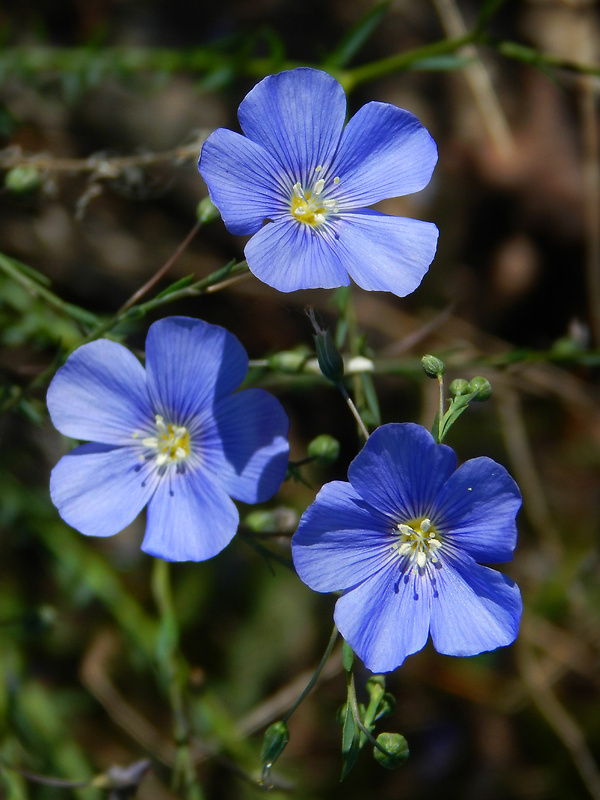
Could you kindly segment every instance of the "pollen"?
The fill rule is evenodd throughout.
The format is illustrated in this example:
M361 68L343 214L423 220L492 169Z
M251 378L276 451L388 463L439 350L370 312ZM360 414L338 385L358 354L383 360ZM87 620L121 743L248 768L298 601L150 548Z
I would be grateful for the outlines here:
M290 200L290 211L296 220L312 227L317 227L323 224L330 214L338 213L337 202L334 198L327 197L326 179L320 177L308 187L303 187L299 181L292 188L292 194ZM321 171L323 166L318 166L315 170L317 176ZM338 183L340 179L334 179L334 183Z
M396 540L392 546L392 550L397 556L405 561L405 569L411 569L422 575L429 563L436 565L439 561L438 552L442 545L432 521L425 517L403 523L398 523L396 527L392 532Z
M186 427L170 423L165 423L164 418L157 414L155 418L155 435L144 438L140 444L152 451L157 467L162 467L174 464L179 464L187 458L190 453L190 436Z

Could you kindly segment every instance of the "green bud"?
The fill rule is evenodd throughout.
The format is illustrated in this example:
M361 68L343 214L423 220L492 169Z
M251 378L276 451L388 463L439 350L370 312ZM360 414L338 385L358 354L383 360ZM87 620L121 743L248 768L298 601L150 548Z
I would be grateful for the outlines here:
M6 189L16 194L26 194L34 192L42 185L43 179L36 167L32 165L24 165L12 168L5 175L4 182Z
M264 767L268 769L275 763L287 745L289 740L289 731L287 725L281 720L270 725L267 729L264 736L260 757Z
M387 752L383 753L379 748L374 747L374 759L383 767L390 770L397 769L405 763L409 756L409 750L407 741L402 735L395 733L382 733L376 738L377 743Z
M492 390L491 384L487 378L479 376L475 376L469 383L469 392L473 392L473 396L472 400L480 402L486 401L490 397Z
M308 353L303 349L288 351L282 351L269 356L268 361L268 366L272 369L291 374L299 372L303 367L307 359Z
M385 688L385 677L382 675L375 675L367 680L366 685L366 689L371 697L376 696L379 700L379 698L383 697Z
M449 391L452 396L461 396L469 392L469 384L466 380L461 378L457 378L451 382L449 387Z
M397 703L395 697L390 692L385 692L379 706L375 721L391 715L395 712Z
M333 437L327 434L323 434L318 436L309 443L307 450L309 456L320 466L328 466L336 462L340 453L340 442Z
M196 214L197 220L204 225L209 223L219 218L220 217L220 213L218 209L213 203L209 197L205 197L197 204Z
M315 342L317 358L320 370L327 379L336 384L340 382L344 374L344 365L342 357L328 328L313 337Z
M429 354L422 357L421 362L424 370L427 375L432 378L439 378L445 373L445 365L442 360L432 355Z
M245 523L252 532L261 534L268 533L278 533L293 532L297 526L298 522L298 516L296 510L283 506L279 506L271 510L255 510L249 513L245 518Z
M342 650L342 661L344 669L347 673L351 672L354 660L354 653L352 649L348 643L344 640Z

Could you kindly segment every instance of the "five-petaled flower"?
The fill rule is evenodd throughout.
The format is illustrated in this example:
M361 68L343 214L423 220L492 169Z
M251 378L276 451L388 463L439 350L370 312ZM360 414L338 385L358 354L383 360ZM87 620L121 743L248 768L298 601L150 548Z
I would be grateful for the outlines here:
M66 436L88 441L62 458L52 472L50 488L53 501L65 521L85 535L109 536L120 531L147 505L147 524L142 550L169 561L204 560L220 552L235 535L240 517L231 497L249 503L265 501L277 491L285 475L288 458L288 419L278 400L262 389L252 388L233 394L247 373L248 356L236 337L221 327L185 317L171 317L152 324L146 340L146 369L125 346L103 339L82 346L69 357L49 386L47 401L53 424Z
M399 666L407 656L423 648L430 634L439 653L458 656L469 656L513 643L517 635L522 609L520 590L508 577L477 562L493 563L511 560L516 542L516 515L522 500L516 483L502 466L487 457L474 458L456 469L456 456L450 447L436 444L428 431L417 424L388 424L377 429L349 467L349 482L337 481L326 484L303 516L292 543L294 563L299 576L309 587L320 592L343 591L335 607L335 623L351 647L372 672L388 672Z
M216 129L204 143L198 167L229 231L239 235L254 234L244 249L249 268L260 280L283 292L309 288L330 288L349 284L349 276L363 289L388 291L403 297L418 287L436 252L438 230L433 223L386 215L365 207L382 200L419 191L428 184L437 160L437 148L429 133L410 112L387 103L369 102L345 125L346 99L342 86L327 73L309 68L299 68L266 77L254 87L239 106L238 117L245 136L226 129Z

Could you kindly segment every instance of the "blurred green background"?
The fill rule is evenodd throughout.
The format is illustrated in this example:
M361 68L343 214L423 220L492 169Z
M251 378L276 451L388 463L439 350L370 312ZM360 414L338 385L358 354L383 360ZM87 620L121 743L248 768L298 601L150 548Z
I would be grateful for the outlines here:
M420 289L406 299L355 290L353 305L361 352L375 360L376 407L363 380L349 381L373 422L419 421L430 427L437 405L436 385L420 371L420 356L429 351L446 359L449 379L484 374L493 384L492 400L469 409L447 439L462 460L486 454L508 466L525 497L515 562L504 569L521 585L526 609L519 641L511 648L463 661L441 656L428 646L387 679L399 706L383 728L405 734L412 756L398 772L385 772L365 749L349 778L340 784L340 735L335 711L345 701L345 679L337 649L320 684L290 720L291 742L273 771L274 797L323 798L518 800L600 798L600 649L599 474L600 212L598 70L572 69L572 64L599 65L600 9L586 0L489 2L398 0L379 6L367 0L222 0L218 3L117 0L31 2L0 7L0 165L4 179L0 200L0 313L0 797L99 799L100 790L39 783L26 773L81 782L148 757L138 796L154 800L186 795L169 788L176 754L173 729L183 733L206 799L259 798L261 733L290 707L315 668L328 641L334 598L312 594L284 564L297 520L324 481L343 478L360 444L354 423L336 390L314 374L287 374L258 365L249 378L278 395L291 418L291 459L302 460L313 437L326 432L341 440L341 458L331 467L304 467L305 483L288 480L272 503L276 530L255 534L242 507L240 534L224 552L208 563L172 565L173 601L180 627L180 651L170 611L161 606L160 570L140 549L144 517L113 539L86 539L62 523L48 498L48 472L71 444L52 429L45 410L45 387L61 356L113 313L170 258L196 222L196 206L207 191L195 168L202 140L217 126L237 127L235 112L245 93L264 75L298 63L327 67L348 86L350 112L373 99L401 105L418 115L439 144L440 160L431 185L420 194L379 204L386 212L432 220L440 227L439 252ZM280 294L251 277L215 294L181 300L114 328L112 335L138 350L157 316L186 313L229 328L258 363L278 351L314 346L304 307L312 303L325 323L335 326L340 316L333 291ZM218 221L201 229L157 288L191 275L198 280L242 255L243 244ZM172 680L181 688L186 718L173 718ZM469 50L456 43L479 22L479 47ZM381 61L401 53L413 53L403 63ZM369 673L358 670L359 695Z

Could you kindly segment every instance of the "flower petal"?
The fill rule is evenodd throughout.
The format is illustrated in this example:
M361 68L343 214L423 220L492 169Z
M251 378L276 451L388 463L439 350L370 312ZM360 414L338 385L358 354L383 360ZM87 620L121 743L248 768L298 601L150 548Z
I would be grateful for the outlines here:
M374 507L400 521L419 518L431 513L432 503L441 487L456 468L456 456L452 449L444 445L436 445L430 433L422 426L412 423L382 425L374 431L362 450L350 465L348 472L350 482L359 495Z
M146 534L141 549L153 556L170 561L203 561L219 553L231 540L237 531L239 515L233 502L221 487L196 470L190 468L182 472L170 471L160 483L148 506Z
M63 457L52 470L50 481L51 498L65 522L84 534L98 536L110 536L119 532L134 520L155 491L158 478L150 465L139 461L139 449L131 447L112 447L93 443L80 446Z
M58 370L49 387L47 395L47 404L53 424L62 433L73 438L116 445L130 443L133 432L145 429L153 417L143 367L133 354L120 344L102 339L81 346L69 356L65 364Z
M286 473L289 453L288 434L289 420L279 401L263 389L249 389L220 400L215 406L210 420L206 419L202 425L200 443L202 466L225 490L230 496L247 503L263 502L271 497L278 491Z
M299 68L266 77L253 88L241 103L238 112L238 117L243 130L247 137L273 154L291 177L290 190L297 181L305 187L317 166L325 167L332 159L341 137L346 111L346 98L341 85L325 72L308 68Z
M385 567L390 554L391 534L392 527L389 518L366 504L348 482L334 481L323 486L312 505L306 510L292 539L292 554L296 570L301 580L314 590L320 592L341 591L355 586Z
M452 475L441 489L435 502L435 518L438 529L448 540L478 561L493 563L511 560L517 539L516 515L522 503L520 489L504 467L487 457L480 457L466 462Z
M429 182L438 158L436 143L414 115L404 109L386 103L370 102L363 106L350 120L343 133L338 153L329 173L340 178L337 193L339 209L359 208L373 204L383 199L405 195L423 189Z
M146 342L146 369L149 393L156 412L162 414L167 422L184 424L219 398L232 392L242 381L248 369L248 356L236 337L221 327L198 320L185 317L170 317L156 322L150 327Z
M431 632L434 645L439 653L456 656L469 656L511 644L517 637L522 610L522 602L519 589L513 581L500 572L478 565L467 555L455 556L450 560L444 559L443 566L435 571L437 591L431 601Z
M356 283L365 290L389 291L400 297L406 296L419 286L436 253L438 234L438 228L432 223L406 218L385 215L375 211L366 209L361 211L342 213L336 223L338 256Z
M289 292L301 289L314 288L332 288L350 284L347 270L340 260L333 231L323 228L318 231L289 217L277 220L265 226L249 240L244 251L250 270L263 282L282 292Z
M211 199L218 208L226 226L231 233L238 235L253 234L261 228L265 219L283 211L289 211L293 182L283 174L283 169L271 155L262 146L235 132L225 129L216 129L203 144L198 169L208 186Z
M334 616L335 622L342 635L370 671L378 673L389 672L400 666L406 657L422 649L427 641L429 629L431 598L431 587L428 581L412 572L402 576L397 569L390 567L381 571L344 595L337 601Z

